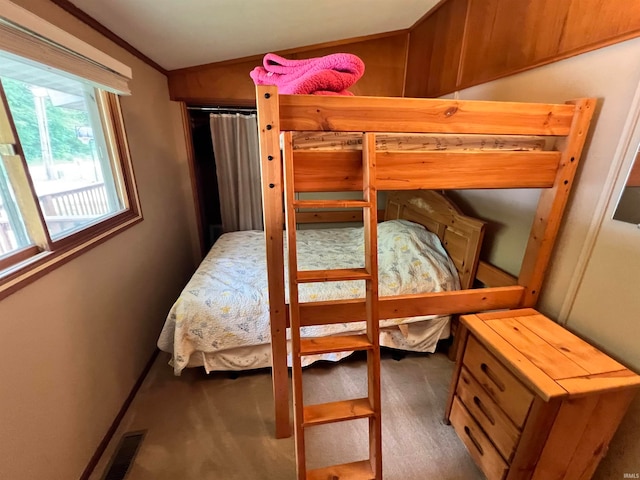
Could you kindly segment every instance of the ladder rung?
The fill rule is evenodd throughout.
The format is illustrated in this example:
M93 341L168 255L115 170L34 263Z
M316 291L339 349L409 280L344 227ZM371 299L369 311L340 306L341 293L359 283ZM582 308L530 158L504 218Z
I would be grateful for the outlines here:
M323 200L298 200L294 201L293 206L296 208L364 208L371 207L371 203L363 200L332 200L327 199Z
M352 268L350 269L315 270L302 271L298 271L297 276L297 281L300 283L337 281L346 280L366 280L371 279L371 275L365 268Z
M365 334L359 335L340 335L324 337L308 338L302 338L300 341L300 355L308 355L359 350L368 350L374 347Z
M303 426L310 426L369 417L373 416L374 412L370 405L369 398L362 398L358 399L354 399L307 406L304 407L304 415Z
M307 480L374 480L375 478L369 460L365 460L356 462L331 466L319 469L311 470L307 472Z

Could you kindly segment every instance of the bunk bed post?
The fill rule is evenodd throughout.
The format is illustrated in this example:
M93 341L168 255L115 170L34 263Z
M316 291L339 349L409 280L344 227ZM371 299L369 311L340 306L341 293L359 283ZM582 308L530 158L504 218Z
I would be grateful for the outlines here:
M282 170L279 135L280 131L279 116L279 99L276 86L256 86L256 93L262 186L263 213L268 281L272 360L272 376L275 412L275 438L284 438L292 436L289 412L289 387L287 361L286 316L284 268L283 235L284 216Z
M364 231L365 268L372 278L365 282L367 335L370 343L375 347L367 352L367 366L368 398L374 414L369 419L369 461L373 476L377 480L382 480L382 444L381 413L381 371L379 309L379 291L377 213L376 158L376 141L375 134L369 133L364 133L362 146L363 176L363 199L369 203L369 208L364 209L363 227Z
M568 136L563 141L560 151L562 156L552 188L544 189L541 193L518 279L518 284L525 287L520 307L534 307L537 302L544 277L547 269L562 217L573 182L595 107L596 99L592 98L583 98L565 103L575 105L575 112Z

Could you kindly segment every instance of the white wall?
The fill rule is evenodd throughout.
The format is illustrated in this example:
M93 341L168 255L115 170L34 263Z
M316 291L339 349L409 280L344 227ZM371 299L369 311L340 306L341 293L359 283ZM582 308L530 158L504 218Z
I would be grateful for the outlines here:
M636 224L626 223L612 219L618 200L640 144L640 85L629 116L628 131L621 138L618 155L614 160L613 168L620 167L619 176L612 178L609 197L603 195L603 216L594 225L594 237L582 253L588 260L582 274L574 279L577 291L574 301L565 306L568 327L579 331L613 353L640 373L640 350L637 343L640 338L640 312L638 296L640 265L640 230ZM640 441L637 434L640 429L640 397L637 397L616 435L611 450L598 471L598 479L623 478L625 473L640 473ZM636 219L640 209L640 203L635 203Z
M601 214L610 194L609 184L616 174L615 160L626 153L619 147L640 80L640 38L622 43L459 92L462 99L558 102L585 96L598 97L598 107L565 217L544 287L539 309L554 318L566 321L567 327L640 372L640 350L637 345L640 338L640 300L638 275L640 271L640 231L633 225L611 220L614 204L609 204L593 248L585 250L602 220ZM500 192L470 192L462 195L478 214L490 217L493 204L502 202L503 212L495 220L507 219L511 224L502 226L495 239L492 260L510 271L519 263L524 247L525 231L529 228L536 201L535 195L519 192L514 200ZM595 477L601 479L622 478L624 473L640 473L640 437L636 434L640 423L640 399L636 399L615 438L608 456L603 462ZM612 195L616 199L621 187L619 182ZM582 278L580 267L585 265L586 269ZM517 222L511 221L520 215L524 215ZM634 142L640 142L638 133Z
M561 102L578 97L597 97L598 106L565 216L541 301L541 309L557 317L565 300L565 295L605 183L640 77L640 62L635 61L640 53L640 38L629 41L458 92L461 99L501 100L506 101ZM492 216L502 224L493 256L499 266L512 270L519 264L537 200L537 191L520 191L514 197L512 191L464 192L465 201L481 215ZM497 216L490 212L494 204L501 204L503 211Z
M574 279L576 294L574 298L569 298L562 313L569 327L578 329L587 336L592 337L640 372L640 351L636 342L640 337L640 303L637 298L639 284L638 277L640 270L640 229L637 224L613 220L617 204L640 144L640 85L638 85L635 101L630 102L631 109L626 126L620 138L618 151L612 162L612 175L601 197L602 206L596 213L590 236L582 253L582 267L577 270ZM640 202L633 205L635 215L640 214Z
M131 66L133 70L132 96L121 100L144 217L144 221L73 260L10 296L0 301L0 474L1 480L73 480L79 478L153 352L157 337L169 309L196 265L197 247L194 212L178 105L169 101L166 77L121 49L47 0L17 0L19 4Z

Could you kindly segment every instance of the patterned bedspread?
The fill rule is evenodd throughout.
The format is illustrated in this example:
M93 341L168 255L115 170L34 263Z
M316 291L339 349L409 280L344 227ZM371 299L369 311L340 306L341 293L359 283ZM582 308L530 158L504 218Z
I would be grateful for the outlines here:
M188 365L190 357L196 352L219 352L245 346L270 343L269 313L264 236L263 231L245 231L224 234L218 240L192 277L170 311L158 341L159 349L173 354L173 365L177 374ZM459 283L456 270L437 237L421 226L405 220L393 220L378 224L379 294L383 296L443 291L458 289ZM299 230L298 235L298 261L300 270L317 270L335 268L355 268L364 266L364 244L362 227L315 230ZM364 297L364 281L333 282L304 284L300 286L300 302L357 298ZM324 336L363 330L363 321L302 328L301 336ZM430 317L407 318L381 321L381 327L422 320Z

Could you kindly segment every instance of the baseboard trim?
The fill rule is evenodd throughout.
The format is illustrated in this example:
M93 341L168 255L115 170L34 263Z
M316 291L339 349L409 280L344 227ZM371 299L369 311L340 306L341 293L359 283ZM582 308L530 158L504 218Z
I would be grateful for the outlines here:
M87 465L79 480L88 480L96 467L100 459L104 453L109 443L113 437L124 416L150 370L160 351L156 348L144 368L115 418Z

